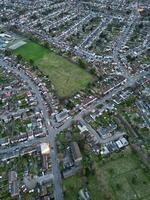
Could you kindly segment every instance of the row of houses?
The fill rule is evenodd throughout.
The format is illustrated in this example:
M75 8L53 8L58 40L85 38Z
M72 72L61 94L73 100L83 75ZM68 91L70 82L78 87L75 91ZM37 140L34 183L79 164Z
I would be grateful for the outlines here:
M102 156L106 156L114 152L116 152L122 149L128 145L129 144L126 138L124 137L122 137L115 141L111 141L103 145L102 145L100 153Z

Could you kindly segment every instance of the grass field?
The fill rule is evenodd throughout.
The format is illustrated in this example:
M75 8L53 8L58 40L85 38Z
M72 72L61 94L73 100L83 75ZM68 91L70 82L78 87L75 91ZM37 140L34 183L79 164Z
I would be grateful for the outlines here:
M137 157L132 152L130 148L128 148L123 152L112 155L112 157L108 158L103 162L96 158L94 162L95 170L95 175L91 176L91 175L87 177L88 183L87 187L90 193L92 200L149 200L150 194L150 175L148 171L146 172L141 168L141 164ZM84 176L80 175L76 175L63 181L63 184L66 191L65 196L65 200L76 200L78 193L79 189L83 187L84 183Z
M87 72L83 69L64 58L35 43L30 41L28 41L25 45L15 50L15 53L18 54L22 55L23 58L28 61L31 59L35 62L33 63L38 66L45 74L49 76L50 79L55 87L57 94L61 97L65 97L70 96L83 88L84 90L88 83L92 81L92 76Z

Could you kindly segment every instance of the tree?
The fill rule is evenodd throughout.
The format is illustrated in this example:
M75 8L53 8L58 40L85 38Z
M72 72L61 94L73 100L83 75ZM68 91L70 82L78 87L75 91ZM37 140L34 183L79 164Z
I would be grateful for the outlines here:
M116 185L116 189L119 190L121 190L121 186L118 182Z
M96 69L95 68L91 68L90 71L91 74L96 75Z
M76 35L79 40L80 34L78 31Z
M9 50L5 50L5 56L10 56L11 55L11 51Z
M131 10L127 10L126 13L128 16L131 12Z
M99 37L99 39L102 38L106 38L106 34L105 33L101 33Z
M133 57L130 55L125 56L127 57L127 59L130 63L134 61L135 61L135 57Z
M84 61L80 58L79 57L78 62L79 66L84 69L86 68L86 65Z
M37 15L34 13L31 17L31 19L36 20L37 19Z
M74 105L72 101L68 100L66 104L67 109L73 109Z
M142 29L143 27L143 23L141 23L138 25L139 29Z
M87 89L90 89L92 87L92 83L90 81L87 85Z
M103 79L102 75L101 77L100 75L98 78L98 81L102 81Z
M44 43L44 47L48 49L49 49L49 44L46 40Z
M85 26L83 26L82 29L83 32L85 32Z
M112 8L109 6L107 6L107 10L110 10Z
M1 22L7 22L8 20L9 19L5 16L4 16L2 17L1 18Z
M133 176L131 181L133 185L137 184L137 177L135 176Z
M136 98L132 96L128 98L126 102L125 102L127 107L129 107L134 103L135 99Z
M115 169L111 168L110 167L109 172L112 176L114 174L114 170Z
M14 32L17 32L18 28L17 25L12 25L11 27L10 25L10 30Z
M0 98L0 106L4 105L3 104L2 100Z
M18 54L17 57L18 62L19 61L22 60L22 55Z
M30 59L29 61L30 65L34 65L34 63L33 59Z
M34 65L32 65L32 68L34 71L38 69L38 67Z

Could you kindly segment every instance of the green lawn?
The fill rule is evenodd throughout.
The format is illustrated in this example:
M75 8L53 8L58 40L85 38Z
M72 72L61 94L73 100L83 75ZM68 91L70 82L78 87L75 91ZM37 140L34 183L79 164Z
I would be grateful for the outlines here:
M45 74L49 76L50 79L54 85L58 95L61 97L65 97L70 96L78 91L82 89L85 89L88 83L92 81L92 76L87 72L83 69L78 66L78 65L74 64L66 59L43 47L38 44L34 43L35 42L28 41L25 45L15 50L15 53L18 54L22 55L23 58L28 61L31 59L35 62L33 63L38 66Z
M97 158L94 158L95 174L90 176L86 177L81 174L63 180L63 184L65 191L65 200L76 200L79 189L83 187L85 178L88 182L87 187L91 196L92 200L148 200L150 195L150 176L149 172L145 172L141 167L141 163L136 156L131 150L132 149L128 148L123 152L119 152L121 153L113 154L110 158L106 158L103 162Z
M63 181L63 187L65 192L64 193L65 200L76 200L78 196L78 191L79 193L80 187L81 189L83 185L82 182L82 177L81 179L80 175L75 175L77 176L73 176Z

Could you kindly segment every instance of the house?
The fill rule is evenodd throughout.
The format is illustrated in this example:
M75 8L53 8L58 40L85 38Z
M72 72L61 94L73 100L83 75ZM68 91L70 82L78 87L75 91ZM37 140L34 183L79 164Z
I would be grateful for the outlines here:
M71 150L74 162L76 166L80 165L80 164L82 160L82 156L78 145L77 142L73 142L71 145Z
M64 120L68 117L68 110L66 109L62 109L64 110L59 113L55 115L56 120L58 123L63 121Z
M26 141L27 139L28 138L26 133L21 133L23 134L17 135L15 136L10 139L11 143L14 143Z
M9 138L1 138L0 141L0 146L5 146L9 144L10 142Z
M10 120L7 116L3 115L5 116L2 116L2 119L4 123L8 123Z
M46 170L48 170L48 155L42 155L42 168Z
M14 198L16 198L19 194L19 188L17 180L17 173L14 171L10 171L9 174L9 192L11 193L11 197Z
M96 117L100 116L99 115L99 111L97 110L95 111L94 109L94 112L90 114L90 117L94 120L96 120Z
M101 150L101 154L102 156L106 156L106 155L110 154L110 152L106 146L103 146Z
M89 193L87 189L88 188L83 188L85 189L80 189L79 194L78 192L79 196L79 200L90 200L91 199L89 195Z
M41 148L42 162L43 169L47 170L48 168L48 156L50 153L50 148L49 143L41 143L40 148Z
M112 124L107 127L99 127L97 130L98 134L100 135L102 139L106 139L112 136L112 132L117 129L117 124Z
M102 139L106 139L112 136L111 132L110 134L110 129L106 127L107 128L103 127L99 127L97 130L98 133Z
M150 97L150 88L146 87L143 91L142 89L142 94L148 97L149 95Z
M120 139L116 141L116 143L119 149L120 149L128 145L128 141L126 140L127 139L123 137L121 138Z
M78 122L80 123L77 125L80 131L80 133L82 133L89 130L87 128L82 122Z

